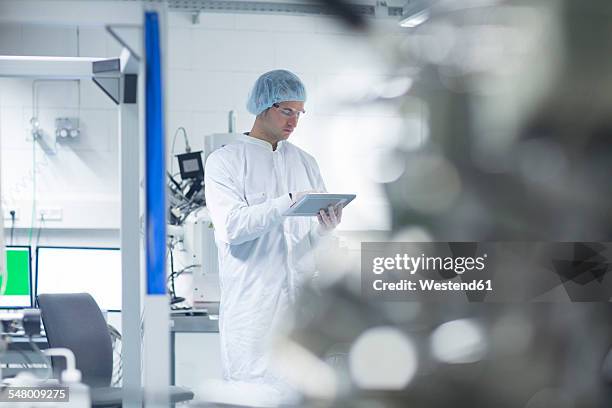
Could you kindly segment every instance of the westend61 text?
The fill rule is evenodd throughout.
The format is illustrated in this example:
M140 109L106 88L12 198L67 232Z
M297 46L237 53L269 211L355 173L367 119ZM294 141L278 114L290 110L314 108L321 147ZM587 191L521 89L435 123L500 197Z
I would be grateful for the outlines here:
M374 290L379 291L456 291L492 291L492 280L475 280L468 282L442 282L434 280L419 280L417 281L401 280L397 282L385 282L381 280L375 280L373 283Z

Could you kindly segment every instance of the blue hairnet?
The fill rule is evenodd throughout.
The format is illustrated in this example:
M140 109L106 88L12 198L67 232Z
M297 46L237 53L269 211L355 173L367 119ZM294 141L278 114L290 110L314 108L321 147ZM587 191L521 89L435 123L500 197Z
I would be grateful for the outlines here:
M295 101L306 102L306 91L304 86L300 79L294 74L285 70L275 70L264 73L260 76L255 83L251 92L246 106L248 111L256 116L270 107L275 103L287 101Z

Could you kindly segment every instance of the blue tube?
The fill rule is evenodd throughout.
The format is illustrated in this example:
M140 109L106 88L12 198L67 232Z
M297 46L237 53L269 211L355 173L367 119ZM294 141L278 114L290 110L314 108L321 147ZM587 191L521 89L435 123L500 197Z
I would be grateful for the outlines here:
M157 12L145 12L145 31L146 79L145 87L146 99L145 113L146 117L145 141L146 157L146 253L147 295L165 295L166 291L165 255L166 245L166 225L165 152L162 81L161 74L161 63L159 33L159 21Z

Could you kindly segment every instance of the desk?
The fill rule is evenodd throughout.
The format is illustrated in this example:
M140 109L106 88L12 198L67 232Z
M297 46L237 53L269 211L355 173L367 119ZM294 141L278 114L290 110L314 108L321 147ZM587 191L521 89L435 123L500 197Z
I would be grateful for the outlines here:
M173 314L171 317L170 347L171 351L171 384L175 385L175 365L176 353L175 348L176 338L175 340L176 333L219 333L218 318L219 302L212 302L205 305L207 312L203 314L192 315L186 314Z

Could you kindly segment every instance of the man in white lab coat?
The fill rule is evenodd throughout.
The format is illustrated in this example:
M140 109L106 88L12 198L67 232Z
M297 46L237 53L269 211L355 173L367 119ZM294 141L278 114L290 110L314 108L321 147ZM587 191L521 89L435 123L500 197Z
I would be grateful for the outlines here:
M268 342L277 324L294 302L300 289L314 274L316 269L313 250L319 238L337 226L341 218L341 210L322 212L317 219L305 217L284 217L283 213L306 192L313 191L325 192L325 186L314 158L287 140L297 125L300 117L305 111L306 91L300 79L289 71L275 70L264 74L258 78L250 94L246 108L257 117L251 130L237 143L226 146L212 153L207 160L205 170L205 196L215 230L215 237L218 248L221 290L220 319L221 349L225 380L269 385L283 390L283 382L270 370Z

